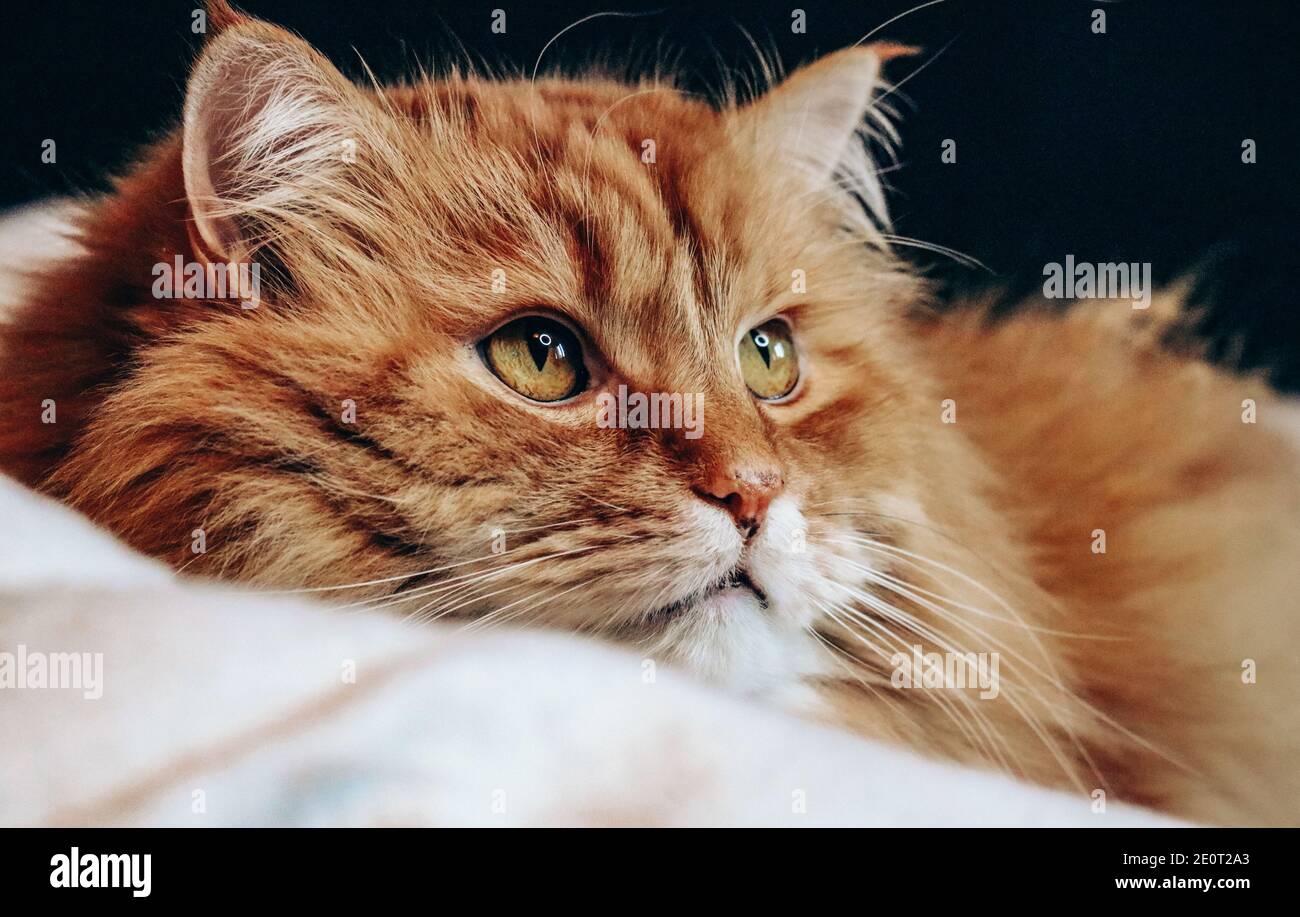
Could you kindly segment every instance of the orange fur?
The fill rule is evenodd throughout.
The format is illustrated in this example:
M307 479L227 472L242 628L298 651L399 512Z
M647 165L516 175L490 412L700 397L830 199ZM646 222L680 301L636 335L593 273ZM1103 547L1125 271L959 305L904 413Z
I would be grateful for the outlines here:
M928 314L925 288L882 243L873 187L854 139L891 46L832 54L749 106L714 108L663 85L549 78L495 82L457 75L384 89L356 89L299 39L214 4L216 30L191 82L184 130L154 147L79 226L86 255L52 269L4 333L0 462L11 474L64 499L138 548L184 570L273 587L340 587L325 594L417 616L542 624L598 634L875 736L1077 790L1087 806L1092 790L1217 822L1298 822L1295 618L1299 491L1295 450L1266 426L1239 422L1243 397L1273 410L1266 387L1167 348L1107 302L1060 315L1032 309L995 324L975 310ZM693 441L672 430L608 430L593 423L595 389L554 408L509 393L484 367L472 345L513 313L542 306L566 314L583 333L602 387L705 394L705 436ZM273 282L256 310L232 301L153 299L151 266L180 255L188 262L240 256L266 265ZM789 404L756 402L735 372L735 336L777 313L793 323L806 379ZM1003 655L1001 697L892 688L891 653L909 645ZM704 477L754 459L780 466L784 501L755 545L743 546L726 517L693 493ZM743 557L771 599L760 620L659 622L651 612L717 581ZM1241 684L1242 659L1259 662L1259 684ZM1090 551L1093 530L1107 531L1108 553ZM939 421L945 398L957 403L957 424ZM56 402L57 423L41 423L42 400Z

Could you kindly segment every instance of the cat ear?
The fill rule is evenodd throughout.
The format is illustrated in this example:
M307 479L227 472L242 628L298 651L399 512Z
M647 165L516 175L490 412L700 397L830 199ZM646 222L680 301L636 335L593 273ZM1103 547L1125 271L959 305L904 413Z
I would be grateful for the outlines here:
M266 228L263 218L291 216L315 188L328 187L345 167L343 154L349 137L357 137L356 113L363 102L358 91L322 56L299 38L274 26L223 12L216 35L205 47L190 77L184 109L182 162L185 189L197 233L208 253L229 261L257 247Z
M896 140L896 135L883 110L874 105L882 63L892 58L915 53L915 49L900 45L882 43L840 50L802 68L753 103L735 113L736 127L744 133L744 141L774 150L811 182L823 185L841 179L866 202L878 224L888 225L883 191L864 143L869 138Z

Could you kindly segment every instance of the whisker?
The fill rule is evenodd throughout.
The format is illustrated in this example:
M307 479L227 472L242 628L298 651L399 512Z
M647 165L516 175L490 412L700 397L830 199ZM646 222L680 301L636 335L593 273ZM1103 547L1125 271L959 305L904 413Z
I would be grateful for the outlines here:
M964 573L938 561L904 549L859 536L847 536L850 543L865 548L929 564L973 586L992 598L1014 617L1019 625L1024 627L1042 655L1050 672L1045 672L1017 652L1008 650L1008 655L1061 691L1081 712L1108 726L1147 750L1184 769L1192 770L1187 764L1119 723L1103 711L1081 698L1066 685L1053 664L1051 656L1036 635L1034 630L1012 606L986 586ZM1057 721L1088 765L1100 779L1100 775L1087 749L1069 724L1062 719L1057 705L1046 702L1039 693L1029 688ZM979 628L941 609L932 609L937 614L960 627L986 639L992 639ZM879 573L868 568L860 568L871 576ZM914 595L913 599L920 605L925 601ZM850 559L841 558L852 565L860 566ZM881 582L883 586L889 587L891 583ZM867 513L863 515L885 515Z
M926 697L935 703L953 722L961 733L977 749L985 747L984 742L980 735L958 716L951 699L941 694L930 692ZM879 656L882 660L887 661L893 656L866 638L834 611L821 602L814 600L815 604L844 630ZM888 639L897 639L889 632L880 628L877 622L872 622L868 619L864 619L859 622ZM849 611L842 606L836 606L842 610Z
M874 28L861 38L854 43L854 46L858 46L895 22L911 14L930 6L936 5L946 0L929 0L892 17Z
M849 587L840 587L849 591L858 600L879 613L894 618L923 638L928 640L947 652L960 656L964 655L963 651L944 636L917 619L893 605ZM1084 788L1071 764L1045 730L1038 716L1023 706L1016 697L1015 682L1000 678L1000 691L1007 699L1008 704L1016 711L1040 740L1070 779L1078 784L1079 790ZM1073 734L1059 716L1053 716L1072 739ZM1031 687L1025 686L1036 699L1042 701L1041 693ZM847 609L865 622L870 619L855 610ZM969 703L973 703L964 692L955 692Z
M883 237L889 242L896 245L927 251L947 257L964 267L980 269L992 275L997 274L980 260L955 249L936 243L928 242L887 232Z

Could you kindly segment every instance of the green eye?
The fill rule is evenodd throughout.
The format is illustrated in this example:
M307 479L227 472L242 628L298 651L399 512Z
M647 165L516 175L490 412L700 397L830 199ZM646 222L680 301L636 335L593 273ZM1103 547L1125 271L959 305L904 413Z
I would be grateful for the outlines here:
M763 400L777 400L787 395L793 390L799 379L798 360L788 325L782 320L771 320L752 329L744 335L739 344L739 363L744 380L753 394Z
M538 402L555 402L569 398L583 390L588 379L579 342L575 334L560 322L541 316L527 316L510 322L491 334L482 345L484 359L497 377L521 395Z

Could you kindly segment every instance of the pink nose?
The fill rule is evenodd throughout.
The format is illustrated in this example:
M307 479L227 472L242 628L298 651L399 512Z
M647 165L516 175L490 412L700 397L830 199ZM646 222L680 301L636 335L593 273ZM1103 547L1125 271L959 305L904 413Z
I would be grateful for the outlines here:
M694 488L695 492L707 502L724 507L732 516L737 526L747 539L757 533L762 524L771 501L782 491L784 484L780 469L774 464L760 463L706 473Z

